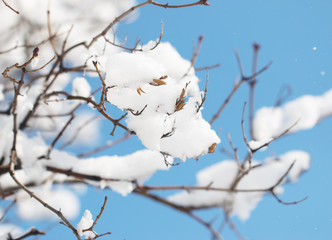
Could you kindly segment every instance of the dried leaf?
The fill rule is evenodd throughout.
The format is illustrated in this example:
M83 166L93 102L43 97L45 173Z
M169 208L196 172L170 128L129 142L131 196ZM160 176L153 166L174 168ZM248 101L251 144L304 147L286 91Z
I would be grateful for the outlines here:
M186 104L185 101L185 99L183 99L178 102L177 103L175 107L175 111L179 111L183 109Z
M137 92L140 96L142 94L140 93L145 93L143 89L140 87L138 89L137 87Z
M153 79L153 83L154 82L156 86L165 85L166 85L166 82L160 79Z
M209 147L208 152L209 153L214 153L217 145L218 144L214 143Z

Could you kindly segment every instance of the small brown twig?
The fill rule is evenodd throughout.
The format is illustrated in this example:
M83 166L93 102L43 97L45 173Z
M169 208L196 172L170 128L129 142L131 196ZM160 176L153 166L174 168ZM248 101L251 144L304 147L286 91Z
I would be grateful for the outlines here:
M140 40L141 39L137 39L134 45L135 46L131 48L129 47L125 47L124 45L126 41L120 44L115 43L115 38L113 41L109 40L106 36L103 36L103 37L107 43L108 43L114 46L130 52L140 51L144 51L143 50L142 48L137 48L139 44Z
M63 149L74 142L77 138L79 135L80 131L86 127L91 123L100 117L96 116L94 116L92 117L80 125L75 131L72 135L72 137L62 144L59 148L60 150Z
M192 211L190 209L177 205L158 196L150 193L148 192L143 188L143 189L138 186L138 187L135 188L133 192L139 195L141 195L156 201L167 206L186 214L194 220L206 227L216 239L221 240L223 239L220 235L211 225L211 224L205 221L196 215L192 213Z
M286 202L280 199L275 192L275 188L281 184L286 178L290 171L293 167L296 161L294 160L287 170L279 179L276 183L276 184L272 186L272 187L268 189L271 193L274 198L280 203L284 205L292 205L297 204L304 201L308 198L307 196L304 198L300 200L291 202Z
M90 156L100 152L104 150L112 147L130 138L132 136L128 133L127 132L124 136L114 141L111 141L100 147L99 147L87 152L78 154L77 156L78 158L82 158Z
M250 135L252 139L253 135L254 128L253 130L254 107L254 100L255 88L257 81L256 77L253 77L249 82L248 80L249 88L249 117ZM257 69L258 58L258 54L260 47L260 45L254 42L253 47L254 50L252 72L253 76L256 73Z
M55 145L60 138L61 136L62 138L63 134L68 127L74 119L75 117L74 113L72 113L70 118L67 122L59 132L49 147L48 151L45 157L47 159L49 159L51 153Z
M162 20L161 22L161 26L160 35L157 41L156 42L155 46L154 46L149 50L154 50L160 43L162 39L163 35L163 31L164 25Z
M62 100L82 100L93 105L105 118L111 121L114 125L114 126L118 126L125 130L129 133L131 134L135 134L136 133L130 130L124 125L119 122L123 118L118 119L114 119L96 102L90 97L76 96L74 96L64 91L55 91L45 95L45 99L46 99L52 96L62 95L66 96L66 98ZM115 127L112 132L114 134ZM62 101L60 100L54 100L57 101Z
M274 107L279 107L285 100L287 98L291 95L292 91L292 90L291 86L287 85L285 85L281 87L277 96L276 101L274 105Z
M236 82L228 96L226 98L221 106L211 119L209 122L212 125L219 117L221 113L226 106L229 102L234 94L244 82L249 81L265 71L272 65L272 62L269 63L257 72L248 77L245 76L243 71L242 64L238 53L235 49L235 53L239 68L241 77L240 81Z
M105 27L103 31L96 35L88 44L84 42L79 43L79 45L83 45L89 48L101 37L104 37L110 29L111 29L119 22L125 17L134 11L142 7L150 4L153 5L160 7L169 8L182 8L194 6L199 5L203 5L207 6L210 4L205 0L200 0L196 2L187 4L173 5L159 3L152 0L148 0L144 2L143 2L132 7L115 18L110 24Z
M244 117L246 105L246 103L245 101L243 108L241 120L241 125L243 138L245 143L249 149L249 157L247 158L249 163L249 168L251 168L251 161L253 156L253 152L251 148L247 138L246 135L244 125Z
M190 66L187 71L184 75L185 76L187 76L190 71L194 66L200 51L204 37L202 34L201 36L199 36L198 40L197 47L194 46L193 53L190 63Z
M206 82L204 92L201 97L201 102L198 107L196 111L198 113L206 100L207 88L208 84L209 76L208 70L206 70Z
M195 71L197 72L200 71L204 71L216 68L219 68L220 66L220 64L218 63L217 64L201 67L195 67Z
M20 93L20 90L24 83L25 67L31 62L34 57L38 56L38 48L36 48L33 53L33 57L21 66L17 64L13 65L18 69L22 69L21 79L18 81L13 81L14 87L15 87L14 96L12 107L13 123L13 142L10 154L9 173L11 177L18 186L23 190L32 198L33 198L43 205L43 206L51 211L56 214L59 218L63 220L65 226L71 229L74 234L78 240L81 240L80 236L79 236L77 231L64 215L63 215L61 211L54 208L34 193L17 178L15 172L15 166L18 162L20 164L17 154L16 149L18 129L17 116L16 110L17 108L18 97ZM17 82L17 86L15 85Z
M105 99L107 102L107 95L106 97L107 93L106 84L102 76L101 75L100 70L99 72L97 61L92 61L93 64L97 72L102 84L102 89L101 96L99 104L100 109L102 106L103 110L107 111L106 110L105 103Z
M56 55L54 55L53 58L52 58L45 64L39 68L31 70L26 70L27 73L32 72L36 72L41 70L51 63L53 61L56 59Z
M52 34L52 30L50 16L50 10L47 10L47 23L49 36L50 36L54 35ZM50 38L50 42L52 47L55 54L58 55L57 51L53 38Z
M93 239L95 239L102 236L111 234L111 232L108 232L101 235L97 234L93 229L97 223L97 222L101 216L104 210L106 203L108 199L105 195L104 202L98 215L91 226L89 228L81 230L83 231L81 232L91 231L95 234L95 238Z
M41 235L45 235L46 233L42 231L40 231L34 228L31 228L28 232L21 236L16 238L12 238L9 234L8 240L21 240L26 238L30 236Z
M19 14L19 11L16 10L12 7L4 0L1 1L5 4L6 8L7 7L17 14Z
M231 139L230 134L227 134L227 137L231 147L232 148L234 153L234 157L239 168L241 172L244 172L244 170L241 163L240 163L238 155L238 151L236 150L238 150L233 144Z
M82 173L76 172L71 169L63 169L51 166L46 166L46 170L50 171L50 172L63 174L68 176L73 177L80 180L89 180L97 182L103 181L116 182L123 182L134 183L137 181L135 180L122 179L110 178L106 178L95 175L91 175Z
M3 211L3 214L0 218L0 222L1 222L12 207L16 204L17 200L18 199L14 199L8 207Z
M153 5L166 8L183 8L195 6L199 5L203 5L208 6L210 5L207 0L200 0L196 2L187 4L177 5L169 5L168 3L166 4L159 3L152 0L149 0L148 2Z

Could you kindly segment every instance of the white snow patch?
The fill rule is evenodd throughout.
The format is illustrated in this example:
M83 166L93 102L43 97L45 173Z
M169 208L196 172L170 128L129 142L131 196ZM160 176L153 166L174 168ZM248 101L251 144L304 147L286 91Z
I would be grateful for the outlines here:
M84 214L81 219L80 221L77 225L77 229L78 233L81 237L83 236L86 238L94 238L96 235L91 231L84 231L84 232L82 231L91 227L94 221L93 220L91 212L89 210L85 210Z
M253 123L254 135L254 140L263 140L276 137L296 123L296 125L290 129L290 133L312 128L327 116L332 115L332 89L319 96L305 95L287 103L280 107L264 107L258 110Z
M80 203L77 197L73 192L68 190L64 188L54 189L43 188L33 189L32 187L34 193L42 199L47 203L56 209L61 211L66 218L71 219L75 218L79 214ZM20 191L17 196L19 201L17 203L17 208L18 214L23 220L30 221L39 221L49 219L56 219L59 217L57 215L46 208L40 203L36 200L32 198L24 191Z
M245 220L249 218L251 212L262 198L265 192L248 192L230 193L226 191L217 191L193 190L189 192L184 191L171 196L167 199L172 202L181 206L202 207L214 207L219 206L231 210L231 214L238 216L241 220ZM308 154L302 151L291 151L277 158L269 158L265 160L262 166L252 169L249 174L244 176L238 184L236 189L248 190L253 189L267 189L276 184L279 180L287 171L293 162L295 161L294 165L288 175L289 179L293 182L296 181L301 173L309 168L310 162L310 158ZM202 187L206 186L229 189L237 175L238 171L237 163L233 160L225 160L198 172L197 177L197 185ZM279 194L283 191L280 185L277 190ZM259 162L253 161L253 166Z

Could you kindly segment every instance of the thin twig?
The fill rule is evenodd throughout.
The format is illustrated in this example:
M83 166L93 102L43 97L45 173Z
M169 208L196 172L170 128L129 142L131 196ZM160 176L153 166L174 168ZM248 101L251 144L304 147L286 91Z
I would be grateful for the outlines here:
M0 223L4 218L5 216L14 205L15 205L17 201L15 198L10 205L3 211L3 214L0 218Z
M50 21L50 10L47 10L47 21L49 36L52 36L51 19ZM53 38L50 38L50 42L52 47L55 54L58 55L57 51Z
M12 7L4 0L1 1L6 5L4 6L6 6L10 9L17 14L19 14L19 11L16 10Z
M230 135L231 134L227 134L227 137L231 147L232 148L234 153L234 157L239 168L241 172L244 172L244 170L239 160L237 148L233 145Z
M21 240L31 236L40 235L45 235L46 233L42 231L40 231L34 228L31 228L28 232L21 236L16 238L10 238L10 240Z
M256 77L253 77L249 82L248 80L249 88L249 119L250 133L250 137L253 138L253 131L254 131L253 127L254 109L254 100L255 88L257 81ZM252 75L253 75L256 73L257 69L258 58L258 54L260 47L260 45L256 43L254 45L253 43L254 54L253 58Z
M147 197L165 205L177 210L181 212L186 214L199 223L206 227L212 234L216 239L221 240L223 239L220 235L211 225L200 218L196 215L191 212L193 211L188 210L188 209L170 202L158 196L147 192L143 189L137 188L135 188L133 192L140 195Z
M81 232L91 231L95 234L95 238L94 239L98 238L98 237L106 235L111 234L111 232L108 232L101 235L97 234L93 229L97 223L97 222L101 216L103 212L108 198L107 199L107 195L106 197L105 195L104 202L98 215L91 226L89 228L81 230L83 231Z
M206 81L205 88L203 94L201 94L201 102L198 107L196 111L198 113L206 100L207 89L209 78L209 74L207 69L206 71Z
M244 75L242 65L238 52L235 49L235 53L239 68L241 77L240 81L236 81L235 86L234 84L233 88L230 93L226 98L221 106L211 119L209 122L212 125L219 117L221 113L226 106L229 102L234 94L243 83L250 80L254 78L268 69L272 64L272 62L269 63L257 72L248 77L247 77Z
M78 158L82 158L90 156L100 152L122 142L130 138L132 136L128 133L127 132L124 136L114 141L111 141L100 147L94 149L90 151L84 153L84 152L77 155Z

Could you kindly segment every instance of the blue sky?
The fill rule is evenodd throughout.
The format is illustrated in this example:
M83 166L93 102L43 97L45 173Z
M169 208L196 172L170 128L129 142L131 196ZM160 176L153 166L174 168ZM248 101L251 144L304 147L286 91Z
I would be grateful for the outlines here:
M239 72L234 53L234 48L238 50L246 73L251 74L252 46L254 42L261 44L258 66L262 67L272 60L273 64L268 70L258 77L256 92L255 108L274 105L281 87L290 86L293 92L287 101L305 94L319 95L330 89L332 85L332 2L328 0L298 0L288 1L284 0L274 1L252 0L224 1L210 0L211 7L200 6L184 9L167 9L150 6L141 9L139 18L133 23L119 26L118 36L128 35L129 43L134 42L138 36L145 43L159 36L161 18L164 23L164 34L163 41L170 41L184 58L191 59L193 45L200 35L204 35L204 41L196 65L198 67L220 63L222 67L210 71L207 100L202 115L209 120L229 93ZM331 189L332 177L332 118L323 121L315 128L287 136L272 144L267 152L257 154L257 158L262 160L270 154L281 154L294 149L306 151L312 156L311 169L301 177L299 182L285 187L285 193L280 197L286 201L293 201L308 196L308 200L295 206L280 205L273 197L266 196L245 222L233 219L240 232L249 239L262 240L286 239L299 240L315 239L332 240L332 193ZM99 233L110 231L114 234L102 239L152 240L181 239L197 240L210 238L210 233L202 226L183 214L139 196L131 195L125 198L108 190L103 191L91 188L86 196L82 196L82 213L88 208L96 217L106 194L110 197L105 211L95 229ZM233 141L239 147L240 155L245 157L246 149L242 136L240 124L243 104L248 95L248 88L245 84L236 94L219 119L212 126L220 135L222 142L219 146L230 148L225 134L230 133ZM200 169L227 158L217 149L218 153L201 158L200 161L190 160L166 172L157 173L148 183L152 185L195 184L195 173ZM64 240L73 237L68 229L60 225L50 231L47 239L59 239L59 234ZM216 227L222 222L223 216L221 209L198 212L205 219L210 220L216 217ZM124 144L110 150L109 154L126 154L129 148ZM221 233L225 240L237 239L231 229L227 228ZM130 149L143 148L134 137L130 142ZM206 73L199 73L200 78L204 80ZM181 2L173 0L170 4Z

